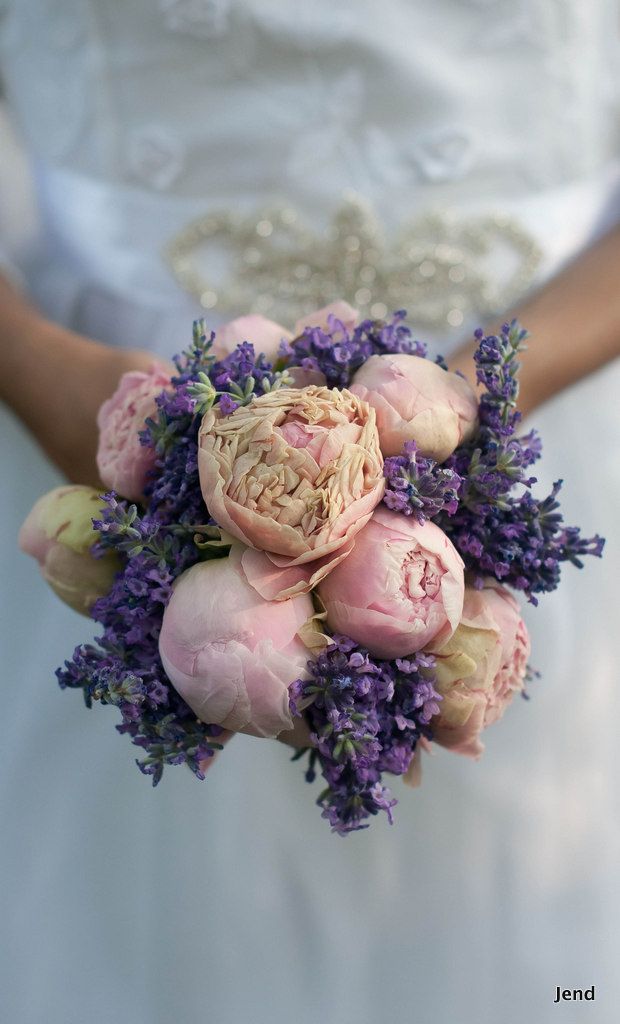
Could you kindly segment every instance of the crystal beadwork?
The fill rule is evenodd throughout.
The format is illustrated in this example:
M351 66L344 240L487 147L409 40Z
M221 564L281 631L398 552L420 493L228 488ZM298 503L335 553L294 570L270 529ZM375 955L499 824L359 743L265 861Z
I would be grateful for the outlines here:
M169 244L165 257L179 285L197 297L204 308L237 313L244 311L259 312L287 323L338 298L345 298L365 315L382 318L390 309L407 308L415 312L416 323L430 328L457 327L473 315L488 316L504 309L530 286L543 253L519 222L504 214L464 216L448 212L432 213L406 222L390 241L373 209L357 195L347 194L322 233L306 225L292 205L275 205L248 216L228 210L211 212L189 223ZM217 251L226 268L219 280L203 275L197 256L200 250L206 250L206 262Z

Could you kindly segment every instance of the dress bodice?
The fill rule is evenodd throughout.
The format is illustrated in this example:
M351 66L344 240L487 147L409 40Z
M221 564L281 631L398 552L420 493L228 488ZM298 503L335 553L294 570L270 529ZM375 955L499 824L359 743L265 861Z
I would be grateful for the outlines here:
M330 0L138 0L98 3L93 0L5 0L2 28L2 62L8 90L30 148L45 162L64 165L93 176L187 196L238 199L241 192L267 199L282 193L324 203L345 186L362 191L384 214L414 203L421 190L427 203L453 196L513 195L591 174L617 152L619 133L616 3L605 0L438 0L434 3L387 0L378 7L374 0L335 3Z
M113 182L191 197L238 200L240 193L267 199L284 193L310 205L330 203L346 187L366 194L384 217L439 200L514 195L556 185L596 172L619 149L618 34L616 3L607 0L417 0L341 0L313 0L110 0L4 0L0 50L8 91L28 145L41 160Z
M620 80L615 0L539 0L360 0L315 0L109 0L0 0L0 61L12 109L35 165L46 234L80 276L155 305L179 303L180 286L215 316L254 309L287 321L340 295L377 316L391 306L415 309L422 329L462 330L472 322L505 308L530 285L555 243L558 258L580 245L597 215L585 204L587 227L578 228L580 195L570 195L557 207L535 199L599 176L620 151ZM568 219L575 228L569 239L562 234Z

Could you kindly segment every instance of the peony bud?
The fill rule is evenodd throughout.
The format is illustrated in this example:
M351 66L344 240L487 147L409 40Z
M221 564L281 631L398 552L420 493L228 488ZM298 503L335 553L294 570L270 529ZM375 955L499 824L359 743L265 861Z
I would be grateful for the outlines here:
M500 719L516 692L523 689L530 647L528 634L517 604L509 591L496 584L479 591L466 587L462 620L453 636L444 645L430 645L430 651L436 654L436 687L442 698L439 714L432 719L433 738L439 745L477 759L484 749L479 737L482 730Z
M347 331L352 331L356 325L360 314L344 300L337 300L324 307L307 314L297 321L294 328L294 333L296 337L300 335L308 328L319 328L325 331L330 331L330 318L333 317L343 325Z
M86 486L74 485L55 488L36 502L20 529L19 547L38 561L42 575L57 595L77 612L88 616L95 601L110 591L116 572L122 567L118 558L112 551L97 559L90 552L99 535L92 526L92 519L97 517L102 507L101 495L96 489Z
M292 335L284 327L260 314L252 314L240 317L217 328L214 342L211 350L216 359L221 360L233 352L242 342L249 342L253 345L256 356L263 354L270 363L274 363L278 357L279 347L283 339L291 341Z
M130 371L122 376L114 395L102 404L97 419L100 434L97 455L97 465L101 479L106 487L133 501L141 501L150 471L155 466L156 456L154 448L140 442L139 432L145 429L145 420L157 414L156 398L170 383L171 369L154 361L150 372Z
M383 658L404 657L423 648L432 641L445 642L457 627L463 607L464 572L462 559L445 533L431 521L423 524L380 506L365 527L357 534L352 552L319 584L318 591L327 613L327 622L331 630L350 637L366 647L373 655Z
M469 384L461 377L445 370L427 359L409 354L371 356L355 374L350 390L372 406L376 412L381 449L384 457L400 455L405 442L414 440L421 454L441 462L448 458L457 446L472 436L477 425L478 405L475 394Z
M172 684L201 720L227 729L264 737L273 737L294 727L289 705L288 686L298 678L305 678L310 653L300 634L308 633L308 642L312 642L317 627L308 622L315 617L311 599L307 593L282 602L265 601L248 583L241 565L241 547L234 545L228 558L197 563L179 577L163 618L159 646L163 666Z

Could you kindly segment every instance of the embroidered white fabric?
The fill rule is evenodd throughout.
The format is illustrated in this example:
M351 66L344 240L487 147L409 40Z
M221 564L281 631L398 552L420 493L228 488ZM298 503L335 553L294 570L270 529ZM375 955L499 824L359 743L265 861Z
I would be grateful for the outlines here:
M397 1019L484 1024L555 1021L555 986L597 986L588 1020L607 1024L617 1005L618 876L617 744L618 694L612 648L617 602L612 584L618 477L614 446L599 443L617 435L617 371L587 381L535 416L547 446L541 489L565 471L567 520L612 536L605 563L567 571L563 591L527 613L542 681L489 732L483 763L475 766L442 752L426 765L422 790L412 794L396 783L396 826L379 823L343 842L330 834L297 767L279 745L237 737L204 784L173 768L154 792L133 766L133 749L113 731L114 710L85 711L77 694L57 693L52 672L90 629L44 589L34 565L14 551L18 522L56 477L15 423L2 413L5 675L2 755L4 942L0 981L5 1019L26 1024L169 1024L210 1016L227 1024L335 1023ZM446 352L477 319L546 277L617 216L615 161L620 157L617 2L607 0L312 0L0 0L0 63L13 118L34 166L40 216L39 240L24 253L11 234L4 243L47 315L110 343L149 346L167 354L182 348L202 300L215 324L234 303L284 315L346 284L361 306L382 301L399 273L397 293L420 308L418 335L434 337ZM277 288L285 270L266 222L283 205L306 227L295 238L294 266L323 269L314 294L294 271L284 308ZM342 211L356 223L341 239L350 257L369 231L383 239L344 282L330 224ZM12 203L11 184L3 183L1 200Z

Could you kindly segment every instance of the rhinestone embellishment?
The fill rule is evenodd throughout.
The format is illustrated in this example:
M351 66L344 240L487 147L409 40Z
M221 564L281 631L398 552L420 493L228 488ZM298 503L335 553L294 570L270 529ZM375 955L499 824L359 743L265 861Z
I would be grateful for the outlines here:
M184 289L196 296L203 307L237 314L250 310L287 323L338 298L346 299L364 314L378 319L393 309L408 308L420 325L430 327L457 327L472 315L488 316L503 310L530 286L543 254L529 234L512 218L502 214L466 217L448 213L432 213L405 223L389 242L376 215L360 197L349 193L322 234L307 226L293 207L286 205L271 206L249 217L229 210L212 212L189 223L169 244L165 257L176 279ZM202 265L219 266L220 273L203 274Z

